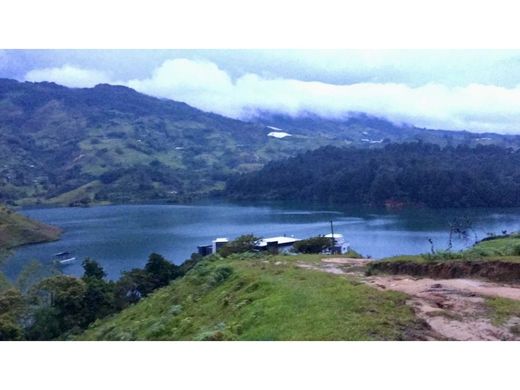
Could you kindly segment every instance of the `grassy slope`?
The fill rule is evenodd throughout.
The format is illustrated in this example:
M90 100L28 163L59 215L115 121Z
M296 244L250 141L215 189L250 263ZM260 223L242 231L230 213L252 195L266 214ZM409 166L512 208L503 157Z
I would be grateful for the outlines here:
M520 317L520 301L504 298L496 297L494 298L488 298L486 301L491 313L491 318L493 319L494 323L499 325L503 324L512 317Z
M427 254L419 255L405 255L390 257L381 261L409 262L418 263L426 263L433 260L438 261L476 260L483 261L500 261L512 263L520 263L520 234L512 234L512 235L479 242L472 247L464 251L451 253L445 252L434 255Z
M49 241L58 239L60 234L60 229L34 221L22 215L18 214L7 208L0 205L0 252L18 246L31 243Z
M393 292L383 292L337 276L296 267L294 261L316 261L316 256L279 256L256 259L243 258L208 260L201 262L183 278L118 314L93 324L79 339L86 340L396 340L409 338L409 331L420 326L409 307L405 305L405 295Z

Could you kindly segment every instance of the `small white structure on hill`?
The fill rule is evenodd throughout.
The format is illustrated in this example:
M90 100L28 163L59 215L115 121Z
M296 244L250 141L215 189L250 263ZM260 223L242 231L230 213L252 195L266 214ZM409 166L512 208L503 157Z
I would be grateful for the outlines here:
M212 253L217 253L218 250L227 243L230 241L226 238L216 238L216 239L212 241Z
M255 249L262 250L269 250L286 252L290 250L295 242L299 241L301 240L293 237L281 236L277 236L275 237L264 238L256 242Z
M279 131L271 131L273 132L269 132L268 135L270 137L278 138L279 139L287 137L290 137L291 135L290 133Z

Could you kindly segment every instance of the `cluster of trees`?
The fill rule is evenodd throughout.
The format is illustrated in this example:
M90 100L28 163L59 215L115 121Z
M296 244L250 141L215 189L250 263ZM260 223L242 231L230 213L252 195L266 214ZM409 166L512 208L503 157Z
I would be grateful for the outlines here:
M315 237L311 237L307 239L301 240L295 243L294 246L295 251L299 253L307 253L305 254L314 253L321 253L332 246L332 239L322 236L317 236Z
M432 208L451 207L515 207L520 205L520 151L496 146L481 146L472 147L463 146L442 148L436 145L419 143L391 144L381 149L364 149L325 147L301 154L296 157L270 163L257 172L235 176L228 181L225 193L228 198L252 200L258 199L314 201L349 204L362 204L379 205L401 203L427 206Z
M240 236L224 245L218 250L218 254L223 257L227 257L232 254L236 254L250 252L254 250L256 243L261 239L251 234L246 234Z
M160 255L152 253L143 269L134 269L123 273L117 281L106 280L106 274L98 262L87 258L83 263L84 272L81 278L59 274L48 277L38 282L25 291L12 287L4 289L0 294L0 340L49 340L63 338L80 332L95 320L120 311L161 287L165 286L175 279L182 276L195 265L199 258L195 256L180 265L172 264Z

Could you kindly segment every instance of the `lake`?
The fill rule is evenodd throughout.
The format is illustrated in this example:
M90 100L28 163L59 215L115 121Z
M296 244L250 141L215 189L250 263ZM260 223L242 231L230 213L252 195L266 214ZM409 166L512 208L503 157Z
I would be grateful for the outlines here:
M334 221L335 231L343 234L354 249L366 256L377 258L401 254L416 254L430 251L428 237L432 239L436 249L444 249L448 246L449 224L455 217L467 216L472 222L474 230L479 239L484 238L488 232L499 233L503 230L512 231L520 230L520 209L463 209L445 210L411 209L396 211L358 207L325 207L317 205L301 205L278 203L267 203L255 206L244 204L214 203L202 203L191 205L121 205L84 208L33 208L20 210L27 216L62 228L64 232L61 241L20 247L6 262L2 270L11 278L17 275L25 264L36 258L44 264L51 264L53 253L69 251L79 258L76 263L63 268L65 274L82 275L81 259L90 257L100 262L110 278L118 278L121 271L143 266L151 252L158 252L174 263L181 263L197 250L197 245L210 244L215 237L233 238L242 234L251 233L263 237L287 235L303 238L330 232L330 220ZM473 243L474 237L468 241L456 240L453 247L460 249Z

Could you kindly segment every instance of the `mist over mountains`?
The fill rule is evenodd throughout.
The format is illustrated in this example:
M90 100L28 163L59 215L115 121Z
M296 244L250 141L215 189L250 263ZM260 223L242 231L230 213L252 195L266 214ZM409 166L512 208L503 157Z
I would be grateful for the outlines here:
M93 202L184 201L206 196L223 189L227 180L236 174L257 171L268 162L296 155L301 152L328 145L363 148L379 148L387 144L420 141L445 146L491 144L515 149L520 147L520 136L420 129L412 126L399 126L363 113L344 119L324 119L311 114L294 117L259 111L247 122L205 112L180 102L148 96L126 87L101 84L91 88L68 88L49 82L33 83L0 78L0 201L16 204L33 204L42 203L76 205L86 205Z

